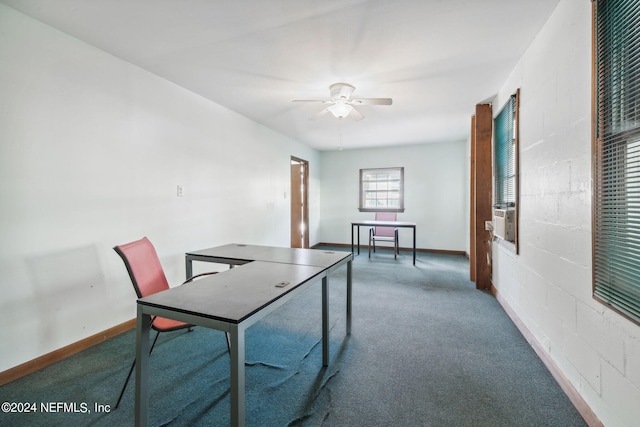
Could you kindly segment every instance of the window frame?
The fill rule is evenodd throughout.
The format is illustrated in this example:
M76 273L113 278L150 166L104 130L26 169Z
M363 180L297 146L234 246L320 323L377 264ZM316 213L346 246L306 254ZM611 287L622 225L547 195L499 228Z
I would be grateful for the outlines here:
M404 167L385 167L383 168L364 168L359 170L359 212L404 212ZM399 181L398 196L399 207L374 207L366 206L366 200L369 199L365 196L369 192L384 192L384 190L366 190L364 183L366 182L364 179L365 174L370 173L384 173L385 170L399 174L399 179L386 180L387 183ZM387 194L392 190L386 190ZM388 201L391 198L387 197Z

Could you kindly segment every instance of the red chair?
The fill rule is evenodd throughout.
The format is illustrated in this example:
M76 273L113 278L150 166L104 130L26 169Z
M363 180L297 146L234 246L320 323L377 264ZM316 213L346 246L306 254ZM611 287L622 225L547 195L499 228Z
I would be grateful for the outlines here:
M374 254L376 249L375 245L376 241L390 242L394 242L394 259L397 259L397 254L399 254L399 246L398 229L394 227L384 227L376 226L369 229L369 259L371 256L371 248L373 247ZM376 212L375 217L375 221L396 221L397 214L394 212Z
M114 247L115 252L122 258L127 269L137 296L142 298L170 288L154 247L148 239L145 237L140 240ZM150 350L150 355L161 332L165 332L183 329L191 329L193 325L178 321L157 316L152 316L151 327L157 332ZM115 407L118 407L135 366L135 359L134 359ZM217 273L209 272L193 276L183 283L187 283L198 277ZM229 349L229 340L227 335L227 345Z

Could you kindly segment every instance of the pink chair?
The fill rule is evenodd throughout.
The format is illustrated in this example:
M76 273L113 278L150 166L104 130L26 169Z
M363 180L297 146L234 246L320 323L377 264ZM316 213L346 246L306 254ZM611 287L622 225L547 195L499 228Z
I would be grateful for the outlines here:
M376 250L375 245L376 241L393 242L394 246L394 259L397 259L397 255L399 254L399 248L398 229L394 227L384 227L376 226L369 229L369 259L371 256L371 248L373 247L374 254ZM375 217L375 221L396 221L397 214L394 212L376 212Z
M154 247L148 239L145 237L140 240L114 247L115 252L122 258L127 269L137 296L142 298L170 288ZM150 350L151 353L161 332L173 331L181 329L191 329L193 325L170 319L153 316L151 326L157 332ZM135 366L135 359L134 359L115 407L118 407ZM209 272L193 276L183 283L187 283L198 277L217 273ZM227 337L227 346L229 346L228 335Z

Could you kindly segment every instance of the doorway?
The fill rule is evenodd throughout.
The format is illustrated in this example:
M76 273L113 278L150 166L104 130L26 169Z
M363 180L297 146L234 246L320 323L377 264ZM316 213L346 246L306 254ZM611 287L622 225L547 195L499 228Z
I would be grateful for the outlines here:
M308 162L292 156L291 159L291 248L309 248L308 223L308 168Z

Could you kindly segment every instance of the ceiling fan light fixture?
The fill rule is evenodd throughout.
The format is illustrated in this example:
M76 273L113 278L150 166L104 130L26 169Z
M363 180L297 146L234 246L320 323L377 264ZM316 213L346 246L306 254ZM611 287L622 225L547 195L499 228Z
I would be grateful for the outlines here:
M354 108L350 105L343 102L338 101L333 105L327 108L332 113L334 117L339 118L343 118L349 115L353 109Z
M352 98L351 96L355 89L355 86L345 83L336 83L330 86L330 99L307 99L293 100L293 102L309 102L327 104L332 104L325 108L317 114L309 118L309 120L315 120L329 112L336 118L342 119L348 116L357 121L361 120L365 117L353 106L370 105L392 105L392 98Z

